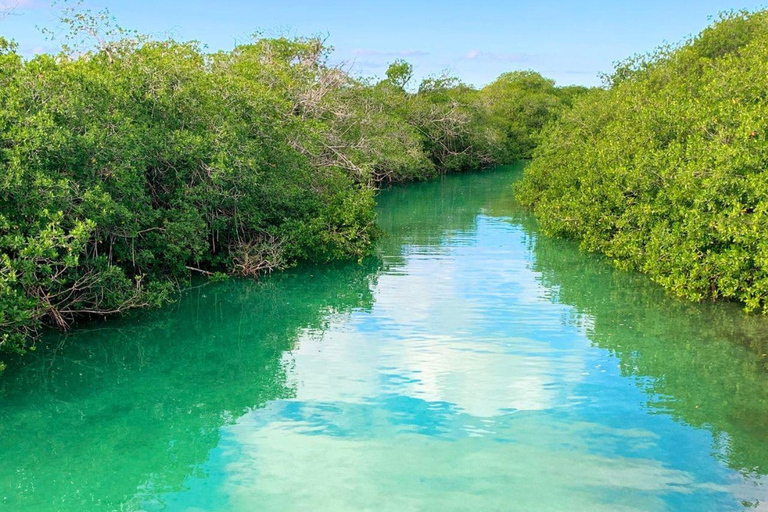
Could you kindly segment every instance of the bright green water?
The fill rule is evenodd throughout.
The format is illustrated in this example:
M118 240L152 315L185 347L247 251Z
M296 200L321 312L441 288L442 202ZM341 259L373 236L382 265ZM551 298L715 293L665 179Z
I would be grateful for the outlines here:
M358 264L299 269L255 282L235 281L192 289L171 307L89 327L29 356L25 368L9 368L0 385L0 510L5 511L418 511L729 511L768 502L763 476L768 470L767 320L743 315L738 307L689 304L670 299L644 278L616 271L602 259L579 253L573 243L539 237L535 222L512 202L508 186L520 173L516 168L388 190L380 198L380 225L391 235L380 242L378 256Z

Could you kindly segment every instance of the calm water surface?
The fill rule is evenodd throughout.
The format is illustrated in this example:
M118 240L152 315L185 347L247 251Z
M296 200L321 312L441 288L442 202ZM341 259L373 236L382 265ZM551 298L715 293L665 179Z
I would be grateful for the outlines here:
M515 167L490 173L465 175L386 191L380 197L380 225L389 235L380 242L377 255L360 263L297 269L256 282L236 281L194 288L171 307L89 327L68 337L55 338L28 358L26 367L9 369L0 383L0 510L5 511L486 511L719 511L764 509L768 502L764 474L768 473L768 322L741 314L739 307L688 304L668 297L642 277L617 271L601 258L580 254L573 243L539 237L535 221L515 204L508 189L521 170Z

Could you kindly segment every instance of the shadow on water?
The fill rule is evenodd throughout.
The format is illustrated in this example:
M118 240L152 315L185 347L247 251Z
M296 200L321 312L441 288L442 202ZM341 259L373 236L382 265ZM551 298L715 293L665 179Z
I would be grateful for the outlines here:
M479 215L508 216L518 210L512 198L510 185L522 171L525 165L517 164L490 171L473 172L447 176L437 180L392 188L381 194L378 200L379 208L378 224L387 235L379 243L382 253L395 254L412 246L425 247L444 247L447 239L459 233L476 231Z
M648 407L651 412L670 415L677 421L711 431L715 440L714 453L733 469L746 474L768 475L768 320L765 316L745 314L739 304L692 303L669 296L662 288L638 273L619 271L603 256L586 254L572 241L539 236L537 224L530 214L512 201L489 208L492 215L509 216L512 222L523 227L530 237L531 269L540 274L540 283L552 291L552 300L573 306L579 314L571 317L572 321L586 322L586 333L593 346L606 350L619 359L622 376L633 378L648 396Z
M137 494L169 491L178 488L219 442L219 428L271 400L290 397L293 391L287 383L282 354L293 349L299 335L308 331L321 332L335 315L371 308L373 287L381 262L372 258L364 263L294 270L259 281L234 281L200 287L183 294L177 304L161 311L142 313L54 340L26 358L24 367L9 368L2 382L0 414L0 453L4 454L0 472L1 503L16 510L124 510L136 505Z
M533 243L533 269L541 274L542 284L555 290L555 300L573 306L588 319L587 334L593 345L609 351L619 359L622 375L635 378L649 398L648 407L653 412L669 414L679 421L712 431L717 444L712 449L732 468L745 473L768 474L768 324L764 317L745 314L737 304L693 304L670 297L644 276L615 270L602 258L580 254L573 244L538 236Z

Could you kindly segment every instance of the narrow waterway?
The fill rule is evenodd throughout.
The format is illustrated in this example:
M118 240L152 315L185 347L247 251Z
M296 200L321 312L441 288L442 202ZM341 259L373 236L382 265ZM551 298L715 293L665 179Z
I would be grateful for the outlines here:
M66 337L54 337L0 379L0 511L310 511L314 512L581 511L730 511L768 507L764 476L768 471L768 321L743 314L737 305L690 304L669 297L642 276L617 271L604 259L579 252L575 243L540 236L535 221L514 202L509 185L520 176L520 165L496 171L447 177L438 181L394 188L379 196L379 222L388 235L379 242L377 255L358 263L298 268L257 281L236 280L193 288L170 307L89 326Z

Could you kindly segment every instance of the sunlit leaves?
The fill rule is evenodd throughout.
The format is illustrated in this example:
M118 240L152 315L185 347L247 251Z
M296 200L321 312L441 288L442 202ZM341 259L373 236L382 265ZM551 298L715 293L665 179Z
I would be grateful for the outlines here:
M578 238L585 249L605 253L623 267L641 270L674 293L696 300L721 299L742 301L748 309L765 309L768 304L768 255L765 244L768 203L768 111L766 79L768 72L768 13L737 13L724 14L712 27L678 47L663 47L653 54L632 58L621 64L607 81L610 89L595 91L576 100L574 108L545 130L542 142L519 190L520 197L536 210L547 232Z

